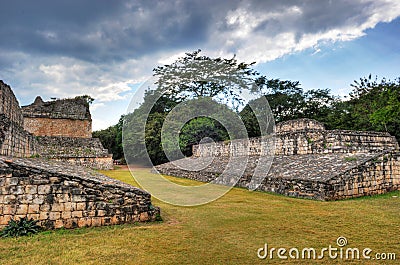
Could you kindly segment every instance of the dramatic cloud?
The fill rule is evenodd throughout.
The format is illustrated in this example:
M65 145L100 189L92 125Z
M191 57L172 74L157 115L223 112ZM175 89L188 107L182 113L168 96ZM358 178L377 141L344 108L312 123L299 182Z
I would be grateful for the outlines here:
M90 94L100 103L123 99L130 90L130 85L144 80L158 63L168 63L179 54L201 48L208 54L219 56L230 56L236 54L240 60L263 62L271 61L284 55L312 48L318 53L320 44L327 42L348 41L364 36L366 29L373 28L378 23L391 21L400 15L400 0L339 0L277 1L273 0L243 1L234 0L224 1L199 0L195 1L161 1L81 0L59 1L50 0L22 1L1 1L2 13L0 32L2 39L0 46L0 77L17 90L18 94L28 98L40 94L55 97L62 97L83 94Z

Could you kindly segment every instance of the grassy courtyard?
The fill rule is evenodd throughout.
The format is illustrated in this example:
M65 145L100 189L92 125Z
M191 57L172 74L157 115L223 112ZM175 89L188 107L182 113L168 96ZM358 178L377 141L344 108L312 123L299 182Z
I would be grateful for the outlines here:
M394 252L400 260L400 192L395 192L380 196L333 202L323 202L289 198L273 194L255 192L235 188L218 200L203 206L191 207L172 206L153 199L153 204L161 207L164 223L127 225L69 230L48 231L35 236L15 239L0 239L0 264L269 264L273 263L316 264L341 264L344 260L331 260L326 256L323 260L283 261L274 256L273 260L260 260L257 256L257 249L268 243L270 248L314 248L319 250L330 245L337 248L336 239L340 236L347 237L349 247L363 249L368 247L373 250L371 256L378 252ZM102 172L119 180L136 185L129 171L123 170ZM344 264L397 264L398 261L382 261L372 260L367 262L348 261ZM197 184L193 181L171 178L175 181L188 185Z

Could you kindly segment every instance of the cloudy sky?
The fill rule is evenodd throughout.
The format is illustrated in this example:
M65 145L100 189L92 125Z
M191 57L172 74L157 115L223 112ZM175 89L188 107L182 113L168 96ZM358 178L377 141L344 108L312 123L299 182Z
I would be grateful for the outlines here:
M395 78L400 76L400 1L396 0L285 0L227 1L211 0L130 1L114 0L74 0L64 1L44 0L26 1L18 0L10 1L0 0L1 11L0 36L0 78L12 87L21 105L30 104L38 94L45 99L68 97L85 94L91 95L96 100L92 106L93 130L101 129L116 123L127 108L134 92L152 73L152 69L158 65L171 62L185 52L201 49L206 55L229 57L236 53L238 60L249 62L257 61L256 70L270 78L280 78L300 81L303 88L330 88L336 95L346 95L350 90L350 85L354 80L371 73L380 77Z

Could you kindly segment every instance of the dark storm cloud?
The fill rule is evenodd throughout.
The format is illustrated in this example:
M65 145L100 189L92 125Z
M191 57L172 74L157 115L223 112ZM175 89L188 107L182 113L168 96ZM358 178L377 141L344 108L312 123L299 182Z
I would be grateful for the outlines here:
M16 0L12 1L0 0L0 78L6 81L20 94L32 99L37 95L56 97L87 94L94 96L97 102L107 102L119 100L131 89L130 85L144 80L158 64L169 63L179 54L201 48L210 56L230 56L237 54L238 59L245 61L267 62L288 54L313 48L317 51L319 43L351 40L363 36L366 29L373 28L378 22L389 22L400 15L400 2L396 0L306 0L302 1L284 0L165 0L134 1L130 0Z
M228 23L228 17L230 13L241 10L247 12L249 19L258 17L257 25L251 28L251 33L258 35L274 36L283 32L294 32L298 40L303 34L320 32L350 24L360 24L371 15L368 9L375 2L338 0L332 1L311 0L305 1L269 1L265 0L251 1L184 1L174 0L168 1L76 0L66 1L37 0L33 1L1 1L1 13L0 34L8 39L0 43L1 51L21 51L29 54L65 56L93 62L123 60L127 58L139 58L144 55L163 51L201 47L213 41L209 39L211 35L225 37L225 35L236 32L246 21L238 23ZM287 14L280 18L279 14Z
M180 1L107 1L103 0L81 1L2 1L2 22L0 26L0 34L8 39L0 45L3 50L20 50L30 53L62 55L92 61L115 59L122 59L128 57L136 57L163 49L184 47L188 45L193 45L206 39L207 30L212 22L212 15L203 6L204 2Z

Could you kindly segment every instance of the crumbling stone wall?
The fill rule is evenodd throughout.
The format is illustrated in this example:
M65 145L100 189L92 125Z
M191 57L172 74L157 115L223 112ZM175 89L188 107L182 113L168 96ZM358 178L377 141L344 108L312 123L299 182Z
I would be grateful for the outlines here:
M81 138L91 138L91 130L92 124L90 120L84 120L62 119L61 118L57 119L50 118L24 117L24 128L29 132L35 135L40 136L55 136Z
M38 96L33 104L20 108L17 100L10 87L0 80L0 155L19 157L25 157L38 156L50 159L66 161L76 164L98 169L112 169L113 165L112 157L108 154L108 150L104 149L99 139L93 139L91 133L91 117L89 109L89 105L85 98L79 97L71 99L56 100L45 102Z
M256 165L262 169L263 165L259 165L259 156L249 156L244 173L237 175L238 169L246 159L237 158L237 164L234 160L227 171L229 157L220 157L207 164L202 170L194 171L186 170L169 163L156 166L157 171L162 174L186 178L204 182L211 182L219 178L218 184L231 185L233 180L239 178L234 186L248 188L254 175L259 178L264 177L257 190L277 193L292 197L320 200L337 200L384 193L395 190L400 190L400 153L387 151L383 153L336 153L324 155L315 154L282 156L276 156L269 171L261 171L255 173ZM202 163L202 157L188 158L178 163L188 165L192 163L198 165Z
M65 227L69 228L118 224L139 222L154 221L160 213L159 208L152 205L150 194L144 191L121 182L83 168L74 166L67 163L62 163L37 159L18 159L8 160L3 157L0 161L0 228L4 227L11 218L18 219L26 216L38 220L39 224L49 229Z
M324 130L323 124L307 119L301 119L276 125L276 137L253 138L197 145L193 147L193 157L184 159L184 161L163 164L156 167L159 172L163 174L187 178L205 182L211 182L217 178L222 179L217 183L224 184L233 183L234 177L239 178L235 186L249 188L251 178L255 175L265 177L257 190L273 192L289 196L321 200L335 200L383 193L394 190L400 190L400 160L399 145L395 138L387 133L358 131L334 130ZM192 171L183 169L175 165L185 165L189 168L198 168L203 164L202 170ZM273 159L271 169L263 158ZM240 168L245 166L245 171L240 173ZM208 157L215 157L210 164ZM228 163L231 158L232 163Z
M113 168L113 163L112 156L108 154L108 150L104 148L98 138L79 138L47 136L38 136L36 139L38 143L38 154L43 157L59 161L67 161L73 164L85 166L91 168L108 170Z
M332 187L330 197L333 199L341 199L357 197L368 195L381 194L385 193L389 191L400 190L400 153L392 152L384 152L373 157L361 164L357 165L343 173L338 174L329 180L329 183Z
M28 157L36 152L35 140L34 137L23 129L23 116L17 100L11 88L0 79L0 155L13 155L21 157Z
M384 132L352 131L346 130L324 130L323 125L316 121L308 119L301 119L277 124L276 127L276 134L272 137L262 137L236 140L214 143L210 143L193 146L193 156L232 156L261 155L270 155L273 149L275 155L319 154L338 153L371 152L380 152L383 150L399 150L399 146L396 138L388 133Z
M38 96L31 105L21 107L24 119L24 129L37 136L55 136L91 138L92 122L88 103L84 98L62 99L45 102Z
M302 118L304 119L291 120L283 122L276 124L275 128L275 132L278 133L292 132L308 130L325 130L325 128L324 124L312 119Z
M0 155L11 156L24 157L28 157L33 155L37 153L36 146L36 140L34 136L26 131L16 123L10 121L4 114L0 114Z
M0 114L3 114L7 119L8 117L9 122L13 123L21 127L23 127L23 117L22 112L19 106L19 104L10 86L6 84L1 80L0 81Z

